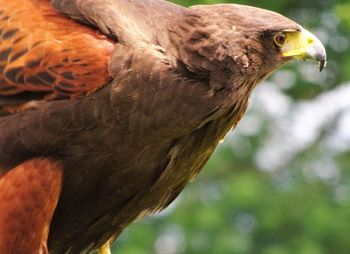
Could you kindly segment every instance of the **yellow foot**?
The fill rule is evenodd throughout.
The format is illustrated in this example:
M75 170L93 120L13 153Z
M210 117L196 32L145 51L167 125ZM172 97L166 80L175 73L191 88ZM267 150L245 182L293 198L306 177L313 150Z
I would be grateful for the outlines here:
M99 254L111 254L110 245L109 241L108 241L102 245L99 249Z

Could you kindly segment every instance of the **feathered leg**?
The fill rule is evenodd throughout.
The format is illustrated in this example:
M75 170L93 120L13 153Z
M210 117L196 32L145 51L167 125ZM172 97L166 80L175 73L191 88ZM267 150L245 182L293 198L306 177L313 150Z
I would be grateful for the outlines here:
M0 175L0 253L14 253L29 254L38 253L43 254L48 252L46 244L51 220L56 207L61 189L62 179L62 170L60 164L48 159L32 159Z

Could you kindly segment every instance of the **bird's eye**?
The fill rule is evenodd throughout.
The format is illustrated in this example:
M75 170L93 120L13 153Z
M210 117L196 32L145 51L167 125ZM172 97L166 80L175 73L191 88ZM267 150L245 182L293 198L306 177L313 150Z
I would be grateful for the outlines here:
M286 33L282 32L283 33L279 33L274 36L274 40L276 44L276 45L281 46L283 46L285 43L287 38Z

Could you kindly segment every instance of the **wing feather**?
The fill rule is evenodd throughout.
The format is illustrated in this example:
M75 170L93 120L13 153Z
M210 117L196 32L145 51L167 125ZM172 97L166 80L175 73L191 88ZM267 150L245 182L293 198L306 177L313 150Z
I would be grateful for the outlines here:
M157 43L162 33L168 24L177 16L186 11L186 8L175 4L160 0L144 0L142 1L132 0L52 0L50 1L57 10L73 18L85 23L98 27L102 33L116 39L121 42L127 44L137 44L141 42L152 43Z
M59 14L51 7L49 1L35 0L10 1L0 0L0 28L1 32L0 47L0 95L11 95L20 93L24 91L45 92L52 94L73 97L92 92L106 84L110 78L107 67L110 55L114 47L112 41L100 35L94 30Z

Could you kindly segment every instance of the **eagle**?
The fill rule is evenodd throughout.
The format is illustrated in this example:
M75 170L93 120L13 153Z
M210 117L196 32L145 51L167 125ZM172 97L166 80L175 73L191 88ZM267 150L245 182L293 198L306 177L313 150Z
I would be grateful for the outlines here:
M136 219L164 209L175 199L188 183L196 177L219 143L230 129L235 127L245 112L251 92L257 85L279 67L292 60L313 60L319 63L320 71L326 64L326 51L319 39L296 22L272 11L236 4L200 5L188 8L160 0L0 0L0 113L0 253L88 253L114 241L128 225Z

